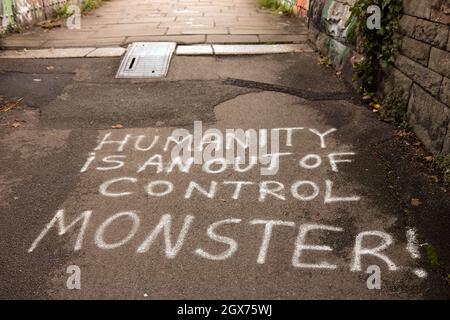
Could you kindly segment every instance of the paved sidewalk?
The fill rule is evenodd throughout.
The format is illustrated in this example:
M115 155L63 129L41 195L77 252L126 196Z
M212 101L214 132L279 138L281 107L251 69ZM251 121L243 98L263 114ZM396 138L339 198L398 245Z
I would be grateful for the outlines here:
M201 43L276 43L290 42L297 43L305 42L307 30L303 21L298 18L281 16L274 12L260 7L258 0L153 0L113 0L104 3L101 7L81 19L81 30L69 30L65 27L46 30L39 28L34 28L22 34L15 34L2 39L2 46L8 48L82 47L91 46L98 47L116 45L123 45L137 41L173 41L186 44Z

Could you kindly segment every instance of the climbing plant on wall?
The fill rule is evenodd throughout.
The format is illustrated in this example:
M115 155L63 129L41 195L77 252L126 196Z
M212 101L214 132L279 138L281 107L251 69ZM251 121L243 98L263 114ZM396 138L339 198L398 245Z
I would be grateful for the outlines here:
M348 35L349 39L356 40L358 51L363 54L364 59L356 65L356 75L362 82L363 89L367 91L373 92L384 71L390 66L394 64L396 55L400 44L400 39L398 35L399 27L399 21L403 11L403 7L402 0L356 0L351 10L351 15L346 24L354 24ZM381 10L381 23L380 28L370 29L367 25L367 21L372 14L366 11L372 5L377 5Z

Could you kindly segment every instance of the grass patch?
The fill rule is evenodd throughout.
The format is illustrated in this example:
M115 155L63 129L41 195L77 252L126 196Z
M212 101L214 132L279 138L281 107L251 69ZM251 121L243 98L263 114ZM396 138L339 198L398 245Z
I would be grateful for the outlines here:
M328 56L324 57L320 56L322 57L319 57L318 63L321 65L328 66L328 67L332 66L332 62L330 58Z
M21 33L25 31L25 29L24 27L19 25L15 23L8 25L5 29L5 33Z
M53 15L55 19L63 19L67 18L73 14L74 13L69 10L69 3L66 3L62 4L58 4L54 5L53 10Z
M436 268L441 267L441 265L439 261L438 254L436 248L431 244L427 242L425 238L422 234L418 232L416 235L417 242L423 244L422 246L425 248L425 252L426 256L428 262L431 267Z
M102 1L103 0L85 0L83 3L81 10L84 12L89 12L99 7Z
M277 11L279 14L284 15L289 15L293 13L293 7L287 5L283 3L278 3L277 0L259 0L260 5L265 8L269 9L273 11Z
M259 0L260 5L265 8L270 9L275 9L278 4L277 4L276 0Z
M284 4L282 4L275 10L277 10L279 14L285 15L289 15L293 13L293 7L290 7Z
M434 167L443 173L443 181L445 185L449 186L450 184L450 155L439 154L434 157Z
M393 91L386 95L382 100L381 105L379 109L379 114L382 119L387 122L393 122L400 125L406 123L407 108L407 104L398 92Z
M426 252L428 261L432 267L439 267L440 265L436 249L432 246L433 245L428 244L426 246Z

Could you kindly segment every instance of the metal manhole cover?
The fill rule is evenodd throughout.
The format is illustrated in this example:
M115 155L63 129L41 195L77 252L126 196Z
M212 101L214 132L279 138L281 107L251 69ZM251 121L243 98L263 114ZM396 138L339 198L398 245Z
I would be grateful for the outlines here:
M129 45L127 53L122 61L115 78L148 78L165 77L168 71L171 58L176 46L176 43L170 42L139 42Z

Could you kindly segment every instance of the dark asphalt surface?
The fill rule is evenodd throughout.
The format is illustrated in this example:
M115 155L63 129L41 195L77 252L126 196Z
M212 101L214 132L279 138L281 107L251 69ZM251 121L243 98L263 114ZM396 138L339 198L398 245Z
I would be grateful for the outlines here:
M0 298L68 299L101 298L150 299L198 298L259 299L358 298L381 299L448 299L450 295L448 279L450 260L450 200L442 185L431 180L436 173L423 160L422 149L395 135L396 127L378 120L377 116L360 104L340 79L329 69L318 64L315 54L288 54L256 57L174 57L168 77L163 80L117 80L113 77L121 60L113 58L85 59L0 60L0 95L9 99L24 97L23 104L9 113L0 113L0 223L1 244ZM293 154L281 162L280 171L274 176L261 176L258 169L239 174L230 170L217 174L207 174L196 164L189 173L155 173L153 168L137 174L136 168L154 154L163 153L161 143L151 152L136 152L130 145L119 153L128 159L122 169L107 171L91 169L81 174L80 170L101 139L109 132L118 140L127 135L160 136L163 142L176 127L193 131L193 122L202 120L204 129L306 127L306 131L293 134L293 147L282 149ZM140 217L139 227L132 239L118 248L106 250L99 247L95 235L100 225L115 213L132 210ZM370 230L378 230L392 236L394 242L385 252L400 269L390 271L386 263L376 257L363 257L363 271L353 272L355 239L359 233ZM311 233L306 243L332 246L333 252L305 251L302 259L312 264L326 261L337 265L336 270L295 267L291 262L300 226L310 223L343 228L343 232ZM162 234L146 253L135 252L165 213L172 216L172 245L176 241L185 217L192 214L194 219L181 248L173 259L165 257ZM66 211L66 225L84 210L92 210L93 214L85 233L82 250L73 251L78 233L76 227L59 237L54 227L30 254L28 248L61 208ZM239 246L233 256L221 261L206 259L194 253L199 247L212 254L224 252L228 246L207 236L207 228L215 222L231 218L240 219L239 223L221 226L217 233L235 240ZM319 154L324 160L329 152L356 152L351 164L339 164L339 172L332 172L328 164L309 171L299 167L298 162L306 154ZM256 263L265 227L250 223L255 219L278 220L295 223L295 227L275 225L264 265ZM135 177L136 184L120 186L135 193L125 197L107 198L99 190L99 184L116 177ZM289 191L292 184L299 180L315 181L320 189L317 199L307 202L295 200ZM435 250L440 265L432 265L430 253L425 244L420 247L420 259L414 259L408 251L406 232L411 227L417 228L420 244L429 243ZM285 185L285 201L270 196L265 202L258 201L258 184L268 180L279 181ZM338 194L359 194L360 202L324 204L325 179L333 180ZM198 194L190 199L184 199L185 190L192 180L207 186L213 180L219 183L217 194L212 200ZM175 192L157 199L145 193L146 183L155 180L166 180L173 183ZM111 226L104 240L111 243L124 238L130 230L130 221L120 221ZM68 290L66 267L77 264L81 270L82 290ZM380 290L368 290L366 267L377 264L381 270L382 286ZM250 180L255 186L244 187L240 199L232 200L232 189L223 186L222 181ZM327 140L327 148L321 148L310 127L324 132L330 128L338 129ZM97 159L118 153L110 145L95 152ZM422 279L412 272L418 269L426 270L428 276ZM365 245L377 247L377 239L370 239ZM411 198L420 198L420 206L411 205ZM18 121L21 125L15 129L7 124ZM119 131L110 128L117 124L124 126ZM340 99L329 99L334 94Z

